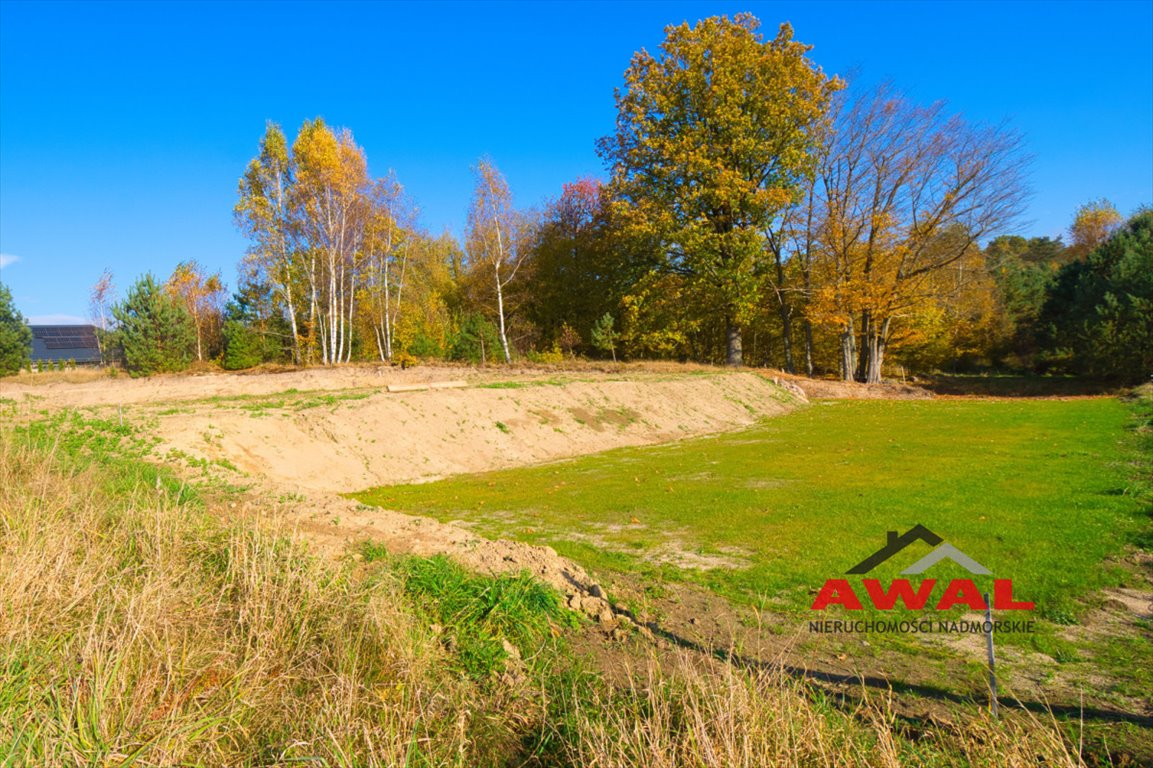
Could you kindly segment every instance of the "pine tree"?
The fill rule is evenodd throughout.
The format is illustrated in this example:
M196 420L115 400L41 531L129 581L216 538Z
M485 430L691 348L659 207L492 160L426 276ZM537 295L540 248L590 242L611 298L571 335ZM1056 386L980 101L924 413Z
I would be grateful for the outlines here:
M591 339L593 346L602 351L607 351L611 353L613 361L616 362L615 348L617 339L619 334L614 331L614 319L610 313L605 313L596 323L591 330Z
M118 324L116 339L122 351L125 367L132 376L140 376L160 372L175 372L188 368L195 341L192 319L185 308L161 288L152 275L148 274L131 287L124 301L112 308L113 314Z
M7 287L0 283L0 376L18 373L22 368L30 364L32 334L24 318L14 305L11 294Z

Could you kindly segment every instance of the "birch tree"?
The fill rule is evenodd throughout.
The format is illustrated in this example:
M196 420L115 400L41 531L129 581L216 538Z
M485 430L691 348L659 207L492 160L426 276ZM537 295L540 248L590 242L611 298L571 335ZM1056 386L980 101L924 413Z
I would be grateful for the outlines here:
M260 144L260 154L251 161L239 183L238 194L239 200L234 209L234 217L238 227L251 240L241 271L250 274L257 282L266 282L271 288L278 304L287 317L292 335L292 354L294 365L305 363L300 315L302 302L300 259L289 209L289 192L293 186L293 168L285 135L277 124L269 122Z
M95 335L97 340L102 362L106 362L105 348L109 330L108 326L115 295L115 287L112 274L109 269L105 269L90 291L90 315L99 330Z
M352 351L352 322L367 213L368 174L366 158L347 130L335 133L321 119L305 122L292 148L296 175L289 201L294 225L306 247L305 273L308 287L308 312L310 331L318 343L322 364L329 365L350 360Z
M365 298L370 310L372 328L379 356L382 361L392 361L397 330L404 292L410 250L415 236L412 207L405 197L403 188L392 174L373 183L365 234L366 270Z
M205 358L205 350L208 342L219 337L224 296L224 286L219 273L207 274L202 266L196 260L179 263L165 285L166 291L183 305L192 321L195 338L196 359L202 362Z
M475 168L476 184L468 217L467 250L474 267L486 271L491 279L495 294L499 336L506 364L511 363L505 303L506 290L524 261L527 253L516 211L513 207L511 194L503 175L488 158L481 160Z

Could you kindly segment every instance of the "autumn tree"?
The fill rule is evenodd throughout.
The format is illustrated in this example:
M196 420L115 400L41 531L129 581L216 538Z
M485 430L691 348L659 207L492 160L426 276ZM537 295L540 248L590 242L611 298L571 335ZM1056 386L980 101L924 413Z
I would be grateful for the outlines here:
M245 270L271 287L292 328L294 361L299 364L311 361L316 355L324 365L350 361L354 349L357 303L366 267L365 240L372 208L372 183L368 174L366 157L348 130L335 131L320 119L305 122L290 148L280 128L270 123L261 142L260 154L250 163L239 185L239 200L235 208L236 221L251 241Z
M527 297L526 314L538 327L545 345L556 341L563 325L587 330L603 312L615 308L614 283L610 274L610 247L606 232L605 198L602 185L593 178L563 184L561 195L545 207L530 258L531 269L528 275L531 282Z
M396 315L394 327L395 338L409 354L420 356L438 356L446 354L453 330L453 313L460 310L459 280L464 270L464 254L457 240L448 231L435 238L417 230L412 235L404 266L405 275L404 286L405 313Z
M948 116L940 104L922 108L884 87L840 102L831 145L818 172L818 192L815 198L821 230L816 282L808 311L813 320L835 328L841 337L841 368L843 376L871 383L880 382L885 354L898 326L928 306L942 283L936 273L957 263L982 239L1009 226L1021 210L1024 197L1024 159L1017 136L999 128L969 125L958 116Z
M220 273L208 274L201 264L193 260L178 264L164 286L166 291L183 305L192 320L195 336L196 360L201 361L205 360L206 349L217 350L222 320L222 313L225 291Z
M286 315L292 334L292 359L298 365L303 363L301 313L304 300L302 261L289 211L289 192L293 185L293 169L286 137L278 125L269 122L260 143L259 154L248 165L238 185L238 201L234 209L236 225L251 241L240 271L249 273L256 282L266 282L271 287L276 302Z
M475 168L476 184L468 216L467 249L473 268L485 274L495 296L498 334L505 362L511 363L506 308L506 293L509 285L524 262L529 250L524 231L524 222L513 206L511 193L503 176L494 164L487 158L481 160Z
M1110 201L1101 199L1081 205L1076 212L1069 230L1071 241L1069 252L1072 259L1083 259L1091 252L1106 241L1125 224L1125 220Z
M804 370L811 377L814 373L814 331L812 317L806 310L813 291L813 266L818 247L820 222L817 209L817 180L814 176L807 179L801 192L781 214L771 221L765 232L765 247L769 257L764 268L769 302L775 310L780 322L780 334L784 369L791 373L797 370L794 348L795 325L799 322L802 331ZM824 161L828 148L828 126L823 124L813 132L819 135L816 152L819 167Z
M993 278L986 267L985 255L975 242L957 259L948 266L929 273L922 291L923 298L916 311L906 314L899 323L893 325L888 345L894 352L895 360L904 366L925 370L949 368L971 369L990 365L1003 342L1005 317L999 304Z
M768 222L793 200L813 165L814 128L823 121L829 96L840 86L805 58L809 47L794 41L791 27L784 23L774 39L766 42L758 32L759 22L747 13L668 28L657 57L643 50L635 54L616 95L618 114L615 134L598 142L599 153L611 166L613 196L622 216L639 235L659 238L665 253L664 269L685 276L693 301L706 312L719 313L724 320L727 363L741 364L741 326L755 309L760 295L754 269L763 252L762 233Z
M352 326L358 277L362 267L364 233L368 214L368 187L367 163L363 150L356 145L349 130L335 132L320 119L305 122L293 144L294 181L289 196L292 224L304 244L308 296L310 336L318 346L322 364L327 365L350 360L352 352Z
M683 360L707 358L706 347L701 342L712 319L694 303L686 276L670 271L654 270L642 275L621 299L621 317L620 346L628 356L670 358Z

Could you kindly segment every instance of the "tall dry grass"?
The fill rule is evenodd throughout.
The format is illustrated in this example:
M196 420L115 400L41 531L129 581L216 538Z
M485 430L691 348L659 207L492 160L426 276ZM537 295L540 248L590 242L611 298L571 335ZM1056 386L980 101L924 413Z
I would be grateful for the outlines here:
M477 697L469 682L442 672L444 649L395 592L378 582L369 590L343 570L320 563L299 546L257 531L222 528L194 509L174 504L143 488L127 498L107 499L93 474L65 472L40 451L18 445L6 434L0 449L0 750L5 765L278 765L313 758L329 765L476 765L467 703Z
M741 768L826 766L830 768L921 766L1083 766L1083 761L1056 724L1024 713L1012 713L1002 722L978 712L964 718L954 727L923 730L915 738L900 724L887 697L860 691L860 703L851 709L822 697L810 686L780 671L749 671L683 654L671 662L654 663L631 675L627 690L603 693L579 705L573 764L603 768Z

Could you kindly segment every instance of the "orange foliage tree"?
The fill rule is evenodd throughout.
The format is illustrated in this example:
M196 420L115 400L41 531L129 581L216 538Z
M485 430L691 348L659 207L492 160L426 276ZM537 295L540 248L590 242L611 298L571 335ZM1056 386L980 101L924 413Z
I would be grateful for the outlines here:
M179 263L165 284L166 291L183 305L192 319L195 335L197 361L204 361L207 350L214 350L219 344L225 289L219 272L209 275L196 260Z
M948 282L939 276L971 253L981 239L1010 225L1021 210L1024 197L1023 173L1027 160L1021 153L1019 137L1000 128L975 126L945 114L941 104L921 108L885 87L857 98L839 102L831 144L818 172L817 194L813 197L818 230L812 299L807 311L812 321L835 329L840 336L841 375L871 383L880 382L884 357L898 326L931 309Z

